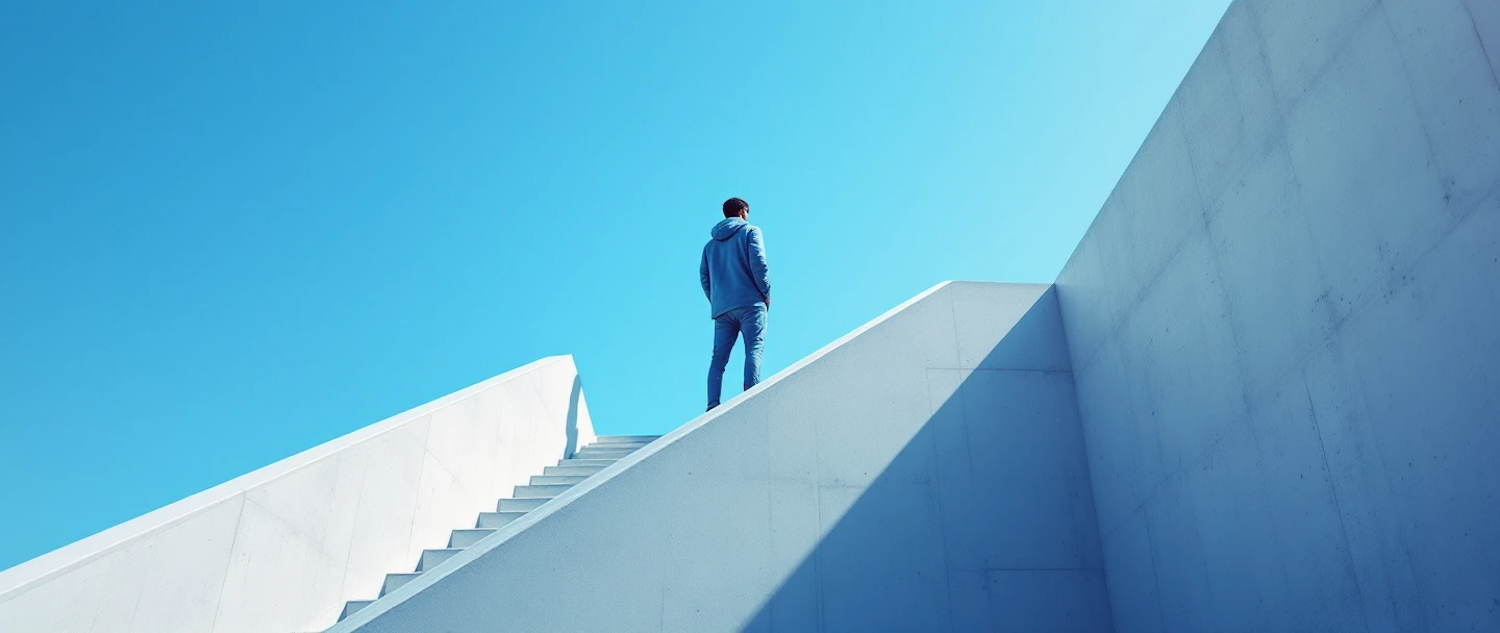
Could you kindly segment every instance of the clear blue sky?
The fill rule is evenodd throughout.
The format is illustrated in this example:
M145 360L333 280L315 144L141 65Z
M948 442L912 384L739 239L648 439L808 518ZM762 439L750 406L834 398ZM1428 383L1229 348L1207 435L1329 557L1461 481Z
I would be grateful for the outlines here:
M1221 16L1229 0L713 3L11 2L0 4L0 483L0 568L4 568L393 414L542 356L572 352L579 362L597 430L603 433L663 433L692 418L702 409L711 325L696 277L699 252L726 196L745 197L766 235L776 295L766 359L769 375L925 288L946 279L1052 281ZM737 357L726 382L726 397L738 392Z

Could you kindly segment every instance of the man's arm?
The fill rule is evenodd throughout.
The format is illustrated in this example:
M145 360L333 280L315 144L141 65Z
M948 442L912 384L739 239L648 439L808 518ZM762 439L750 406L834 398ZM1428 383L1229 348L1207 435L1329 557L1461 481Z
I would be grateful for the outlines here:
M707 260L707 251L706 247L701 258L700 269L700 282L705 295L710 301L712 300L711 289L711 283L708 263Z
M749 238L749 248L750 252L749 263L753 279L769 308L771 301L771 286L768 274L768 267L763 238L759 227L750 229Z

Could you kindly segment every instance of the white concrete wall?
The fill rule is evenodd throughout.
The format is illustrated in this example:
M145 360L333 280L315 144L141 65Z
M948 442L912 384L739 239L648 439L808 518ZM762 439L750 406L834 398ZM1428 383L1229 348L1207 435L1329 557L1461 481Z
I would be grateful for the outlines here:
M330 630L340 632L482 631L545 632L604 631L1108 631L1110 626L1089 483L1068 361L1054 296L1047 286L958 283L938 287L663 438L459 555L453 564L425 575Z
M34 633L294 632L324 629L334 623L346 600L375 597L386 572L411 571L422 548L444 547L451 529L472 525L478 513L577 446L593 441L592 428L574 364L569 356L540 360L332 441L0 573L0 631Z
M1500 300L1500 3L1495 0L1240 0L1234 3L1058 280L1085 432L1118 631L1500 631Z

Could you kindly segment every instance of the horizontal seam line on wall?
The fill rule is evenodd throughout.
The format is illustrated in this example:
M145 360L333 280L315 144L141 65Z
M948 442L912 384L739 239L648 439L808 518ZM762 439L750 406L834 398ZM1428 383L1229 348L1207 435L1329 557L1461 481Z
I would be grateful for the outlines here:
M953 371L994 372L1032 373L1045 374L1072 374L1071 370L1041 369L1017 369L995 368L952 367L926 367L927 370Z

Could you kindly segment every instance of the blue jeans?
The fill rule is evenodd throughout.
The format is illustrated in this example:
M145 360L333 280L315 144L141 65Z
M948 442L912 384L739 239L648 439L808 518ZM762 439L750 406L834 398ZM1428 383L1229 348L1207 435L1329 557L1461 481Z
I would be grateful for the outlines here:
M723 378L737 334L743 337L745 349L744 389L748 390L760 382L760 370L767 317L766 308L761 306L749 306L729 310L715 319L713 353L708 379L708 410L720 405Z

